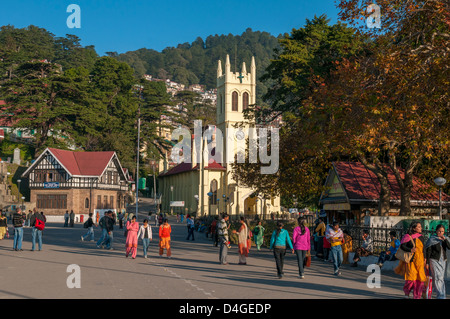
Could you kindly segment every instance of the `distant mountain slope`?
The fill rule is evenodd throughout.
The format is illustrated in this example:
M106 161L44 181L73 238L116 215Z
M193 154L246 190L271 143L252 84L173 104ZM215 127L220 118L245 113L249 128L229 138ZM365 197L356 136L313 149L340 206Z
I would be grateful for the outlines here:
M114 56L119 60L127 63L134 68L136 76L148 74L161 79L169 79L186 85L195 84L202 84L209 88L215 88L216 82L217 61L220 59L224 65L226 55L230 54L231 68L234 72L236 63L238 72L243 62L249 65L252 56L255 56L257 71L257 78L263 75L265 69L268 65L275 49L279 47L278 38L266 32L253 31L249 28L241 35L211 35L204 40L200 37L191 43L180 44L176 47L168 47L161 52L144 48ZM260 99L266 88L265 83L257 82L257 102L261 103Z

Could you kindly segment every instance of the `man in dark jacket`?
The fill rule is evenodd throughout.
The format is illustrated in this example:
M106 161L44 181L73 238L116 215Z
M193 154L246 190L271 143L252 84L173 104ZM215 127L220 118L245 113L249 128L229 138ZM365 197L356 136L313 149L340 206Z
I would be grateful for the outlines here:
M13 215L14 236L13 249L16 251L22 251L23 230L23 226L24 222L26 219L26 214L22 212L21 208L17 208L17 210Z
M105 243L106 245L106 249L113 250L112 246L113 238L113 233L115 222L116 224L115 218L112 211L108 211L106 215L107 217L105 220L105 227L107 231L107 238Z
M39 251L43 250L42 249L42 228L38 225L44 225L45 223L44 215L38 212L36 210L32 216L31 215L30 221L30 225L32 228L32 247L31 251L35 251L35 247L36 237L37 235L38 239Z

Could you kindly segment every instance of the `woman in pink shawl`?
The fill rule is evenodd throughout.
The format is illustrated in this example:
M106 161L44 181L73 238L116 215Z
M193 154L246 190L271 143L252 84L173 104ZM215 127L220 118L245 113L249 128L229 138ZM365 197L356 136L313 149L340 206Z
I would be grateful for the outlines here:
M136 222L136 216L133 216L131 220L127 222L126 227L127 232L126 245L126 257L128 257L130 253L132 254L132 258L135 259L136 258L137 250L138 239L137 234L139 230L139 223Z

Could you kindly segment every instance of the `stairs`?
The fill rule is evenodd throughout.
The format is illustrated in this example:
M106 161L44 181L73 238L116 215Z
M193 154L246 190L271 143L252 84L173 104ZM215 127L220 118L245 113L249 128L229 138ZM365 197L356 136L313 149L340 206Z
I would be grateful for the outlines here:
M12 195L7 182L7 166L5 162L0 162L0 208L1 208L8 205L13 203L16 201L16 197Z

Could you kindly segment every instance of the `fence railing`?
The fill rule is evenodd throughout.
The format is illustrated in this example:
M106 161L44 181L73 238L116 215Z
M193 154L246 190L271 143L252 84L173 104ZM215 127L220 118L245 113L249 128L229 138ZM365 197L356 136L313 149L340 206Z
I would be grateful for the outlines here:
M363 235L366 230L372 239L373 243L374 254L377 255L381 252L389 249L391 242L389 234L392 230L396 232L396 238L400 240L406 234L406 230L402 226L394 227L379 227L359 226L341 226L342 230L347 232L352 238L352 246L353 250L362 246L363 242ZM422 230L422 235L424 236L425 242L432 235L435 233L435 229L429 229L425 226ZM444 235L449 236L449 231Z

